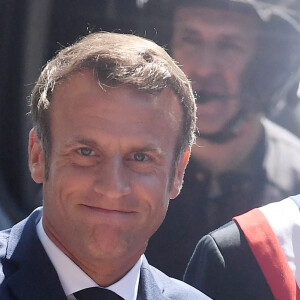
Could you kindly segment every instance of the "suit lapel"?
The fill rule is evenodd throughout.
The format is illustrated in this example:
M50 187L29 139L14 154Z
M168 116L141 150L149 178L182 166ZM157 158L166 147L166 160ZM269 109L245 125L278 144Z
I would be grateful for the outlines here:
M36 210L25 220L13 227L10 236L8 244L7 257L3 263L3 270L6 278L2 285L3 288L7 288L17 299L46 299L66 300L66 297L60 283L58 276L43 247L36 233L36 225L40 219L42 214L42 209Z
M159 300L170 299L163 295L164 289L165 288L161 287L157 280L158 280L157 276L155 275L147 261L145 257L143 257L143 262L141 268L140 282L139 289L139 295L138 299L147 300L152 300L154 299Z

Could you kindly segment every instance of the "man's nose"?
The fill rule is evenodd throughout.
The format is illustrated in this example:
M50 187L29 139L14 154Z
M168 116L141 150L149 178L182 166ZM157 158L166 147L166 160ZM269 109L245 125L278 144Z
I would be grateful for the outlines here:
M127 195L131 193L130 178L129 174L128 169L120 157L114 157L114 158L108 159L99 166L97 177L95 181L95 191L102 194L108 198L115 199L120 198Z
M197 76L204 78L212 76L218 74L220 71L220 61L221 57L218 57L217 52L213 47L204 47L200 50L195 52L192 57L193 73L197 74Z

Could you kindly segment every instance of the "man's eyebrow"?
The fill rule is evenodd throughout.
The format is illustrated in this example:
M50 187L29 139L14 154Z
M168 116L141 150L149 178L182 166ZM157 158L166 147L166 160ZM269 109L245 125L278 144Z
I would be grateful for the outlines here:
M66 146L69 147L70 147L80 144L86 145L92 147L97 147L98 145L95 141L90 139L79 137L76 137L72 138L72 140L68 141L67 140Z
M144 145L140 146L134 146L132 149L132 151L141 152L154 152L160 155L163 155L164 153L164 152L161 148L156 145L151 143L151 144Z
M192 27L187 25L185 25L181 27L178 27L177 32L178 32L183 36L187 37L191 37L199 39L202 39L202 34L198 31Z

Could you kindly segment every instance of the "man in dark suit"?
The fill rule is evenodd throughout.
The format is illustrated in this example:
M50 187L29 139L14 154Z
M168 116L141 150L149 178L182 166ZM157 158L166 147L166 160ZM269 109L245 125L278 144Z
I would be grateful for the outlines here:
M232 221L202 238L198 244L186 270L185 281L201 290L214 299L299 299L300 293L299 289L300 277L298 270L300 262L298 254L300 250L300 210L300 194L250 211L237 217Z
M178 195L194 138L195 120L195 103L190 85L185 75L161 47L147 40L130 35L106 33L94 33L58 53L44 68L33 90L31 98L31 114L34 126L29 135L29 165L32 177L38 183L43 183L43 208L38 208L25 220L0 234L0 256L1 260L0 283L0 299L131 299L204 299L208 297L186 284L170 278L148 264L143 254L149 238L157 229L164 219L170 199Z

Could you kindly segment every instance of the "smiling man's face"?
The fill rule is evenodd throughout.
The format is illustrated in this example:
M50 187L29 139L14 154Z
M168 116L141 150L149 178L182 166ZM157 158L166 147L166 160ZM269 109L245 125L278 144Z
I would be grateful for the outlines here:
M51 147L48 179L44 179L44 155L40 143L33 130L31 134L30 156L32 175L36 182L43 182L44 190L44 202L43 223L46 233L56 244L80 266L102 262L118 264L127 263L131 267L144 251L148 240L160 225L164 218L171 197L176 197L180 189L186 161L180 160L172 180L172 171L175 146L181 128L182 112L180 104L173 92L167 89L157 96L145 94L125 86L101 89L93 76L92 72L87 70L73 75L54 90L50 113L51 119Z
M244 72L253 58L256 50L257 37L259 29L257 19L253 16L239 12L196 6L178 8L174 17L174 25L172 43L172 50L174 58L182 65L182 69L192 81L193 88L197 93L199 97L198 105L198 118L197 125L201 133L212 134L217 132L240 111L242 98L240 98L241 84Z

